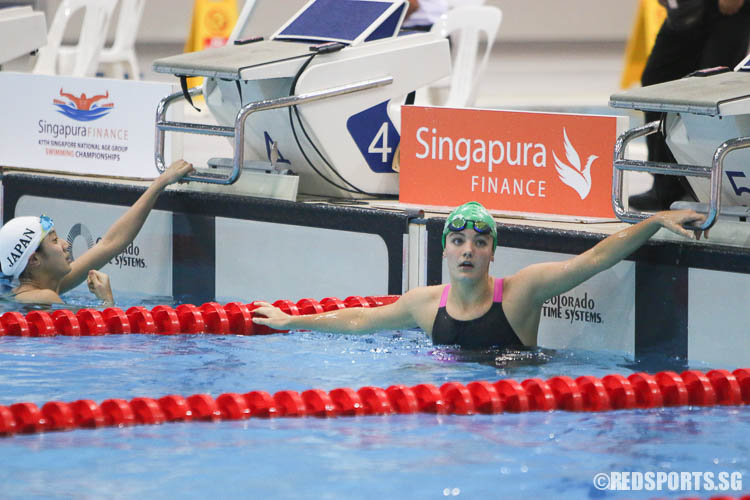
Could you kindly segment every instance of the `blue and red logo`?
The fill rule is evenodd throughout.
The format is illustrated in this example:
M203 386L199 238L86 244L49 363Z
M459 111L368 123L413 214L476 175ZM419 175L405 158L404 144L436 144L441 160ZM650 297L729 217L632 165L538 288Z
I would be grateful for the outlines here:
M64 101L56 98L52 100L54 104L58 109L58 112L76 121L92 121L100 118L108 114L115 105L110 102L103 103L102 101L108 99L109 95L108 90L103 94L94 95L88 98L84 92L78 96L64 92L62 88L60 90L60 96L68 100Z

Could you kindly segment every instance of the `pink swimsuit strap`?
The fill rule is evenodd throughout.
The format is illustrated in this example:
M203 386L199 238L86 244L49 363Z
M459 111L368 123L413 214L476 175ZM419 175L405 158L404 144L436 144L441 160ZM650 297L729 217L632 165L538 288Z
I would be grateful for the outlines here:
M493 301L494 302L498 303L502 302L503 292L503 278L495 278Z
M441 296L440 305L439 303L439 308L442 308L446 306L449 293L451 286L450 284L449 284L445 286Z
M495 278L494 287L493 302L502 302L503 288L503 278ZM444 287L442 294L440 302L439 307L442 308L446 306L449 293L451 287L450 283Z

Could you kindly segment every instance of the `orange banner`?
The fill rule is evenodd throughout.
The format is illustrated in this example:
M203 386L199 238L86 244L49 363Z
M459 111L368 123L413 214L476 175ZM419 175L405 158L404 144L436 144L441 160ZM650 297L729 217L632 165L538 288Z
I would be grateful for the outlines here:
M597 218L614 218L611 202L612 155L619 128L623 130L628 125L625 117L404 106L402 110L402 130L400 158L400 201L404 203L453 207L470 200L478 200L490 210Z

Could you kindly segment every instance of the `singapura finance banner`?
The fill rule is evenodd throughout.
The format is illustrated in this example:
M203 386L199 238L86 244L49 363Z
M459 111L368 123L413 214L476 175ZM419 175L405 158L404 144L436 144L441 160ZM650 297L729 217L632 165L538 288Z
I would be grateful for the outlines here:
M613 148L618 134L627 129L627 117L405 106L402 110L402 133L400 167L400 201L404 203L453 207L470 200L479 201L491 210L589 218L614 218L611 202Z
M23 73L0 72L0 89L4 98L0 101L0 166L122 177L149 179L159 176L154 161L156 107L162 98L175 91L169 83L43 75ZM171 161L172 140L168 133L166 144L167 162Z

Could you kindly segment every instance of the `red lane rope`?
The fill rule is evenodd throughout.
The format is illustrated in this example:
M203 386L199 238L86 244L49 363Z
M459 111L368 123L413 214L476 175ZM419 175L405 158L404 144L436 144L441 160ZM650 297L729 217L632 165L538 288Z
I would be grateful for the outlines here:
M52 312L32 311L25 315L18 312L7 312L0 316L0 336L42 337L59 335L74 336L89 336L138 333L147 334L224 334L255 335L282 332L252 322L252 311L258 307L257 302L248 303L232 302L223 306L215 302L210 302L197 306L183 303L175 308L165 305L159 305L149 310L145 307L135 306L124 311L119 308L111 307L101 311L89 308L80 309L77 313L63 309ZM302 315L353 307L377 307L395 302L401 296L395 295L381 296L350 296L343 300L333 297L324 298L320 302L306 297L298 301L278 300L272 304L291 315Z
M385 389L369 386L358 389L338 388L328 392L313 388L302 393L284 389L272 395L264 391L252 391L244 394L226 393L214 398L206 394L197 394L189 396L169 395L159 398L108 399L98 404L88 398L71 402L51 401L38 408L34 403L24 402L0 407L0 435L5 435L108 426L121 426L179 421L236 420L254 417L323 417L425 413L468 415L534 411L598 411L692 405L705 406L750 404L750 369L740 368L731 373L725 370L712 370L705 374L696 370L687 370L680 374L666 371L651 375L641 372L626 377L615 374L603 377L583 376L574 379L563 375L545 380L533 377L522 382L506 379L495 382L476 381L465 384L449 381L439 387L429 384L419 384L415 386L393 385Z

